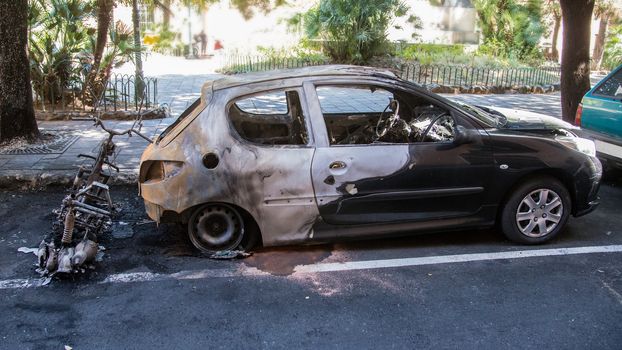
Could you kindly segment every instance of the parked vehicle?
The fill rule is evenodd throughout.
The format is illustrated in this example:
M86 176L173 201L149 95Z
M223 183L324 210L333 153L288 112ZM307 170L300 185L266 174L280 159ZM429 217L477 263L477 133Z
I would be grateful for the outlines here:
M585 94L577 111L574 123L582 128L582 136L593 139L595 143L598 156L607 160L609 163L618 167L622 167L622 65L620 65Z
M139 176L140 190L149 216L158 222L181 222L187 225L190 239L198 249L208 252L233 249L249 249L256 241L266 246L367 236L378 236L425 231L490 227L497 223L507 237L517 242L532 244L545 242L558 235L571 215L578 216L591 212L598 204L598 191L601 178L601 164L595 156L594 142L575 136L576 127L555 118L529 113L501 111L454 103L391 74L370 68L347 66L321 66L226 77L204 83L200 100L196 101L146 149L142 156Z

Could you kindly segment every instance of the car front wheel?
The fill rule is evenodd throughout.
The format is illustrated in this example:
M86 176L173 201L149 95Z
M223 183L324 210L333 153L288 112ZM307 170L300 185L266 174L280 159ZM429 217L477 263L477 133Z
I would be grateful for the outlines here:
M518 186L510 196L504 206L501 218L501 228L506 237L515 242L527 244L537 244L546 242L558 235L568 220L571 208L571 201L569 193L562 183L552 177L538 177L527 181Z

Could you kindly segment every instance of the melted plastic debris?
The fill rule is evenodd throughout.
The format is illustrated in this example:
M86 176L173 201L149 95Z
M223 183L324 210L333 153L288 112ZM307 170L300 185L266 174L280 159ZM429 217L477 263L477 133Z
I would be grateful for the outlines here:
M228 250L224 251L218 251L210 255L209 258L212 259L223 260L227 260L239 258L244 258L248 257L252 255L252 253L247 252L239 250Z

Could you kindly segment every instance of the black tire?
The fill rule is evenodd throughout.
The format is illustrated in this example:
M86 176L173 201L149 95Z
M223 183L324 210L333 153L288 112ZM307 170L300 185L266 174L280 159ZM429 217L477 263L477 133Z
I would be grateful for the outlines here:
M567 223L572 207L570 194L563 184L553 177L545 176L538 176L525 181L515 188L503 206L501 214L500 227L506 237L515 242L525 244L540 244L548 241L557 236Z
M211 254L218 251L236 250L245 237L244 220L237 209L227 204L217 203L212 203L201 206L194 211L188 223L188 234L191 242L197 249L205 253Z

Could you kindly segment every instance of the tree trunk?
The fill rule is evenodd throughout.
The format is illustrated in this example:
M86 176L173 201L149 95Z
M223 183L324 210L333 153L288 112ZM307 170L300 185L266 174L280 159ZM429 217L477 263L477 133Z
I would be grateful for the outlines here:
M552 50L551 54L553 60L558 61L559 59L559 53L557 48L559 32L560 28L561 17L555 17L554 22L553 34L552 41Z
M135 51L135 97L139 103L142 99L143 95L143 72L141 52L141 45L140 22L140 14L138 6L138 0L132 0L132 11L133 31Z
M0 36L1 40L0 45L0 142L5 142L21 136L31 140L36 139L39 135L33 104L29 62L27 54L28 36L28 0L13 0L11 1L0 1Z
M169 29L170 21L170 17L171 13L170 12L171 0L164 0L164 6L167 8L163 9L163 27L168 30Z
M97 77L101 61L107 42L109 29L112 19L114 4L114 0L97 0L97 29L96 42L93 55L93 63L82 89L82 95L84 100L88 95L92 101L96 102L99 97L100 89L92 88Z
M563 40L561 66L561 91L562 117L564 121L573 122L577 108L583 96L590 88L590 56L589 56L591 29L591 19L594 6L594 0L560 0L562 12L563 29Z
M599 26L599 30L595 42L592 55L592 65L593 69L599 69L602 61L606 36L606 32L609 20L609 16L605 14L600 19Z
M108 33L110 26L112 18L112 12L114 5L114 0L97 0L97 31L96 44L94 53L93 70L97 71L99 67L107 41L108 37Z

